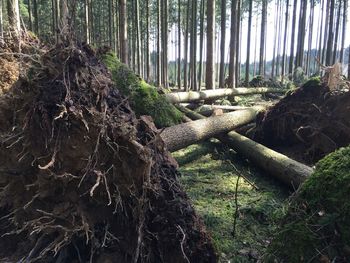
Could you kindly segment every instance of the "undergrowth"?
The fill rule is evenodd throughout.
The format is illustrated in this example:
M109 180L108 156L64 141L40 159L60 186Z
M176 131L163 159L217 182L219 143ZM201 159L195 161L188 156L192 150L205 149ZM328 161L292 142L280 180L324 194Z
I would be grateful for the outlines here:
M208 230L212 236L214 244L218 252L222 262L256 262L262 255L270 242L271 233L275 230L277 221L285 214L284 201L287 197L287 190L273 180L263 175L244 160L240 158L231 150L224 148L219 144L210 142L191 146L173 154L180 164L181 181L194 204L197 211L202 217ZM238 197L238 216L235 239L232 235L235 210L235 190L238 174L235 170L237 168L243 177L239 180Z
M150 85L137 75L124 64L119 61L114 53L108 52L101 57L104 63L108 68L112 74L112 78L116 86L122 93L124 95L128 97L132 108L138 116L143 115L151 115L157 127L166 127L181 123L183 114L179 111L169 102L159 95L156 88Z

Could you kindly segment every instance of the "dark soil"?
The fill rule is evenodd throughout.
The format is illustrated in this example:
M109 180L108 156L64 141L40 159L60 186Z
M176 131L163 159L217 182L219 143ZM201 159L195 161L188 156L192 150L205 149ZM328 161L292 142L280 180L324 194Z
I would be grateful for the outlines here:
M154 126L147 118L136 118L127 101L113 85L108 71L96 57L93 50L87 46L77 47L69 43L57 46L46 53L33 65L25 79L20 79L15 86L0 98L0 262L7 262L193 262L216 262L216 256L210 239L206 234L203 224L177 180L176 163L167 151Z
M299 161L309 164L313 164L328 154L341 147L346 146L350 143L350 92L331 92L326 86L322 85L316 80L311 80L300 88L285 97L258 119L257 124L257 129L254 136L254 139L268 146L284 153Z

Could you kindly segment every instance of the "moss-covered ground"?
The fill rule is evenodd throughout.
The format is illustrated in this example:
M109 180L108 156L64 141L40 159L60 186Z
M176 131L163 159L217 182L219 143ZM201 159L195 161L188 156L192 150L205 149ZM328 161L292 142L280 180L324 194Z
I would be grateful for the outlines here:
M265 175L241 158L233 151L225 148L219 143L212 141L191 146L187 148L174 153L174 157L179 161L181 176L180 180L193 202L197 211L202 217L212 237L221 262L256 262L262 256L270 242L271 236L276 228L276 223L284 214L284 202L288 196L288 190L274 180ZM232 232L234 228L236 181L240 177L237 194L238 210L236 233L233 238Z

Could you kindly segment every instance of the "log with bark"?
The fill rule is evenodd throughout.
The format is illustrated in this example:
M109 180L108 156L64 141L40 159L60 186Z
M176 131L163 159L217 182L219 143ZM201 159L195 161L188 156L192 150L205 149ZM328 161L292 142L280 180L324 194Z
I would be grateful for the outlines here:
M226 106L208 105L202 105L196 112L206 117L212 116L215 115L220 115L220 113L230 112L234 111L238 111L242 110L251 109L261 110L264 108L261 106L254 106L250 107L236 106Z
M170 102L175 103L188 102L192 102L202 100L212 100L217 99L228 96L237 96L257 94L272 93L284 93L287 91L283 89L267 88L238 88L234 89L223 89L209 90L201 91L179 92L169 93L164 95Z
M232 131L227 134L216 134L215 137L225 144L229 146L238 153L241 154L277 179L293 189L297 189L307 177L311 175L313 171L313 168L298 162L284 155L270 149L252 140L233 131ZM194 120L205 119L205 117L184 107L178 106L178 108L186 114L190 118Z
M255 118L258 112L258 108L253 108L244 110L225 114L217 116L182 124L177 125L164 129L161 135L166 144L169 151L175 151L186 147L197 142L210 138L216 135L221 133L228 132L238 127L252 122Z

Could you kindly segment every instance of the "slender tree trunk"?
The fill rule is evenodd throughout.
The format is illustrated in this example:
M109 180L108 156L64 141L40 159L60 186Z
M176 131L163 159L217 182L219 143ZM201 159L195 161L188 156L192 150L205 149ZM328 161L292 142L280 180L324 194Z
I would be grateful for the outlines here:
M91 0L85 0L85 35L86 41L89 45L91 41L90 32L90 21L89 12L90 8Z
M345 44L346 33L347 25L347 14L348 4L348 0L344 0L343 9L343 18L342 25L343 23L342 33L342 37L340 53L340 63L342 63L344 62L344 58L345 48L344 50ZM350 50L349 51L350 53Z
M20 32L20 22L19 5L19 1L17 0L7 0L8 18L10 30L12 34L14 34L15 37L18 37Z
M299 67L303 67L304 63L303 64L304 58L304 53L305 35L306 21L307 9L307 5L308 1L301 0L300 15L299 29L298 34L298 38L297 43L298 43L297 47L296 62L296 66Z
M108 0L108 35L109 45L112 49L113 45L113 0Z
M168 0L163 0L163 10L162 15L163 13L162 26L163 31L162 29L163 34L162 35L162 44L163 58L162 62L163 72L163 82L162 84L164 88L168 88Z
M237 9L236 28L236 40L235 44L236 52L235 51L236 56L236 60L235 65L236 65L235 70L236 87L238 86L240 78L240 73L241 63L240 56L241 54L240 49L240 45L242 36L242 32L241 28L242 24L241 15L241 4L242 4L241 0L237 0Z
M162 69L161 48L161 8L161 4L160 0L157 0L157 85L159 88L162 84L162 72L161 67Z
M0 45L4 43L4 34L3 19L3 0L0 0Z
M350 80L350 47L349 45L348 50L349 50L348 55L348 80Z
M296 25L296 20L297 4L298 0L294 0L293 9L292 24L292 28L291 45L290 55L289 66L289 74L293 75L292 74L294 69L294 57L295 39L295 35L296 29L295 31Z
M274 32L274 36L273 53L272 66L271 75L272 79L274 76L276 60L276 50L277 46L278 32L277 28L279 17L280 19L279 8L280 4L280 0L277 0L277 3L275 7L275 16L274 27L276 30Z
M28 16L29 30L32 31L33 29L32 11L32 7L31 0L28 0Z
M266 25L267 7L267 0L262 0L262 9L261 26L260 45L259 65L259 75L265 76L264 71L265 65L264 67L265 59L265 55L266 37Z
M335 0L330 0L330 12L328 28L328 39L327 43L326 60L326 65L331 65L332 61L332 54L333 46L334 34L333 30L334 22Z
M137 66L137 72L140 76L141 74L141 34L140 29L139 4L139 0L135 0L135 13L136 35L136 54L137 62L136 60Z
M252 21L252 17L253 1L249 1L248 20L248 24L247 43L247 50L246 61L245 78L245 82L248 87L249 85L250 67L250 57L251 49L250 51L251 43L251 37Z
M177 84L179 89L181 89L181 0L178 0L178 67L177 72L178 70L177 80Z
M310 13L310 21L308 41L308 47L306 63L306 75L309 76L311 75L311 57L312 47L313 35L314 17L314 7L315 7L314 3L311 2Z
M202 86L203 65L203 56L204 38L204 25L205 7L205 1L203 0L201 0L200 13L200 53L199 69L198 78L198 82L199 90L201 90Z
M332 59L332 64L335 64L337 57L338 43L339 37L339 30L341 22L340 17L341 19L341 15L342 1L339 1L338 4L338 9L336 23L336 28L334 41L334 45Z
M126 0L119 0L119 31L120 37L119 35L120 41L120 57L122 62L128 65L129 64L128 57L128 47L127 28L127 17Z
M215 89L215 72L214 63L215 61L214 56L215 56L214 52L215 48L214 49L215 41L215 0L208 0L207 3L207 50L206 71L206 89Z
M287 0L286 3L285 23L284 27L284 31L283 48L282 62L281 64L282 70L281 74L282 80L284 79L286 66L286 57L287 41L288 29L289 11L289 0Z
M220 88L224 88L225 82L225 52L226 32L226 0L221 0L221 33L220 60L220 67L219 86Z
M191 53L191 89L196 91L198 90L197 83L197 61L196 56L197 30L197 1L192 1L192 21L191 40L191 49L190 47Z
M231 88L235 88L236 86L236 76L235 72L236 62L236 44L235 46L237 34L236 33L236 26L237 12L237 8L238 0L232 0L231 9L231 27L230 32L231 36L230 43L230 53L229 74L229 87Z

